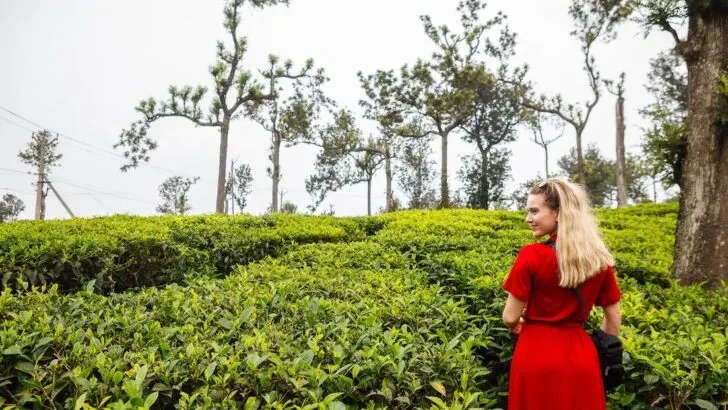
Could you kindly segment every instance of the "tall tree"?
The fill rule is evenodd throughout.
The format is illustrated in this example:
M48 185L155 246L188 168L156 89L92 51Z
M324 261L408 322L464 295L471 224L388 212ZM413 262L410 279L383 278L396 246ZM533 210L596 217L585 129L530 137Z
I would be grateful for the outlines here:
M493 209L493 206L503 203L507 198L505 191L505 183L510 177L511 168L508 161L512 152L506 148L502 147L495 147L488 150L485 154L467 155L463 158L463 164L459 172L459 177L463 184L466 206L478 209Z
M297 75L287 75L291 70L292 62L288 61L281 65L277 57L269 56L269 67L260 73L268 80L268 94L275 96L261 105L259 112L253 113L253 118L271 134L270 156L271 166L267 171L272 180L271 212L278 212L278 191L281 178L281 171L280 158L281 146L284 141L294 142L302 136L308 135L312 132L313 118L319 109L320 104L326 104L330 102L323 94L319 88L329 79L324 75L324 69L318 69L315 73L309 74L313 69L313 60L308 60L303 70ZM280 79L293 80L290 95L285 99L286 91Z
M360 99L359 104L364 110L364 118L376 122L379 136L376 140L376 144L370 144L366 149L382 157L384 161L385 177L385 212L395 211L395 204L393 192L393 160L403 144L412 139L421 138L427 138L428 133L422 133L416 119L412 119L407 113L408 108L406 104L402 103L402 94L406 84L404 79L394 74L392 70L387 71L377 70L375 74L365 75L358 73L360 84L367 98Z
M460 12L461 32L456 35L447 25L435 26L428 15L421 16L425 32L437 49L427 61L420 59L411 67L404 65L400 71L405 87L400 94L400 100L409 108L408 112L425 126L424 135L438 135L441 141L440 207L449 207L448 161L448 139L451 133L461 126L472 113L472 102L476 96L477 87L487 76L482 65L476 63L479 58L489 55L497 55L500 51L498 42L493 42L485 35L488 30L501 26L505 18L501 12L486 22L480 22L480 14L486 5L478 0L462 0L456 9ZM507 34L507 26L501 30Z
M586 181L582 143L583 133L591 115L601 96L602 78L596 67L594 58L592 54L592 48L599 39L608 41L614 38L613 26L627 11L613 0L573 0L568 10L570 17L574 20L575 28L570 34L580 40L584 67L592 94L591 98L582 105L565 103L561 95L549 98L543 95L537 100L530 95L524 100L524 104L529 108L537 111L554 115L559 117L574 128L576 140L576 149L578 168L578 173L575 179L580 182ZM590 1L604 2L603 7L591 7Z
M175 214L184 215L192 209L189 203L188 193L191 186L197 182L198 177L191 178L183 178L180 176L174 176L166 179L159 187L159 194L163 202L156 207L157 212L164 214Z
M726 246L728 239L728 203L723 198L728 189L728 90L725 86L728 74L728 0L647 0L643 1L623 0L622 5L630 6L646 27L659 29L668 33L674 41L676 52L686 61L688 77L688 109L685 152L680 179L681 183L680 208L676 230L674 258L672 269L673 276L683 283L707 282L709 286L718 286L722 280L728 279L728 253ZM682 39L674 26L687 21L687 37ZM603 8L605 0L589 0L593 7L598 12Z
M653 96L653 101L639 112L652 123L646 131L642 143L642 148L652 167L652 172L666 190L676 185L680 185L680 178L687 140L688 82L685 61L673 49L666 52L661 52L657 57L650 60L650 70L646 89Z
M335 114L333 122L319 131L317 140L308 139L307 143L321 147L314 164L316 172L306 180L306 189L313 198L313 204L309 206L309 211L314 212L323 201L328 193L335 192L348 185L354 185L363 182L367 182L367 214L371 215L372 179L385 160L385 154L388 149L386 140L369 138L365 141L360 130L356 125L352 111L341 109Z
M25 208L25 205L21 199L12 194L5 194L0 202L0 223L5 222L12 222L16 220L20 214Z
M520 97L519 90L508 82L499 80L506 75L507 67L504 62L511 55L515 41L512 35L505 35L500 38L502 63L497 74L486 77L476 88L476 96L472 102L471 114L460 127L463 132L463 139L477 147L479 158L470 160L463 173L468 189L468 205L475 208L490 209L492 204L501 201L505 182L508 176L509 167L507 163L510 156L510 151L502 148L502 145L515 141L517 128L524 118L524 113L519 103ZM476 163L480 166L480 170L474 170L469 167ZM477 180L471 179L477 176Z
M214 92L207 115L202 114L201 102L207 91L203 86L186 86L182 87L170 86L168 100L159 103L152 97L141 101L135 110L142 114L142 119L134 123L127 129L122 130L119 142L114 144L114 148L123 147L130 162L121 167L122 172L137 167L140 163L149 161L149 153L158 147L157 142L146 134L152 123L162 118L172 117L185 118L198 126L218 128L220 132L220 141L216 203L216 212L220 213L224 212L228 139L231 121L244 113L254 113L263 102L276 98L276 92L272 90L264 91L260 80L244 67L244 57L247 50L247 41L245 37L239 37L237 32L241 22L242 8L246 0L228 0L224 8L224 27L230 36L232 43L232 50L228 49L222 41L217 41L217 61L209 70L214 82ZM292 64L286 63L282 68L269 73L262 73L265 80L281 78L296 78L307 74L311 67L308 63L300 72L292 72ZM247 0L247 3L258 8L282 3L287 5L289 0Z
M240 213L242 213L245 209L247 205L247 197L252 191L252 185L253 179L251 169L248 164L241 164L237 166L233 164L231 167L226 184L226 192L231 201L231 208L233 208L236 204Z
M529 126L533 134L533 139L531 140L542 148L543 148L545 157L545 172L546 178L550 178L549 165L549 145L562 137L564 132L565 124L559 117L546 118L543 113L537 112L532 112L528 122ZM553 137L549 137L544 134L544 127L554 128ZM531 180L525 181L530 182Z
M436 194L432 185L434 182L435 174L434 170L436 165L434 161L429 158L432 153L430 142L426 139L422 138L409 140L402 148L396 168L398 177L398 185L401 191L407 196L408 202L407 207L410 209L429 209L436 206Z
M606 82L608 91L617 97L616 105L615 109L616 113L616 177L617 199L617 207L623 207L627 205L627 189L626 172L625 139L624 101L625 87L624 89L625 72L621 73L619 82L614 87L611 81Z
M617 188L616 183L616 166L615 161L605 158L601 152L595 144L589 144L584 153L584 160L586 172L585 185L594 206L608 206L615 200ZM625 172L628 183L626 190L627 197L635 203L643 202L647 199L646 186L647 171L643 163L635 155L627 155L625 162ZM578 173L578 164L575 150L573 147L569 153L559 159L558 164L564 174L573 180Z
M44 189L47 177L51 173L51 169L56 166L62 157L62 154L58 153L58 136L52 136L48 130L43 130L38 132L33 132L31 139L25 150L20 152L18 155L22 162L32 166L37 170L36 195L35 220L45 220L46 203L45 201L48 193L48 189Z

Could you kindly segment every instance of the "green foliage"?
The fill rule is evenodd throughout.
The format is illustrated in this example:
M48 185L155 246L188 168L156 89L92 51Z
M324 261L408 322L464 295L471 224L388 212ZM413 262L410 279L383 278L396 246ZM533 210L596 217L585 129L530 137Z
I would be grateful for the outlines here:
M682 162L685 155L685 150L688 103L688 90L687 75L684 63L675 51L661 53L655 58L650 61L651 70L648 76L649 81L647 89L654 98L653 102L640 111L651 123L650 127L646 130L642 143L642 148L651 172L662 184L667 189L675 185L679 185L682 171Z
M396 167L398 178L397 177L399 187L407 197L407 209L428 209L436 207L437 203L436 194L432 185L435 180L435 161L430 159L432 151L429 141L426 139L420 138L409 141L401 147L400 162Z
M183 215L192 209L189 203L188 194L189 190L199 179L199 177L189 178L184 178L180 176L174 176L166 179L159 187L159 194L163 202L156 207L157 212L164 214L176 214Z
M463 184L463 189L467 206L471 208L482 209L492 209L506 201L505 184L510 177L510 166L508 162L512 153L509 149L492 147L486 152L468 155L463 158L463 164L459 172L459 177Z
M4 194L0 203L0 223L5 222L10 222L15 221L21 212L25 209L25 205L21 199L16 196L12 194Z
M258 218L239 215L234 217L220 216L205 216L185 217L169 216L145 218L124 216L104 217L85 220L51 221L39 224L27 220L5 225L0 230L0 276L3 288L22 288L21 281L30 285L57 284L60 292L72 292L86 287L90 281L98 292L121 291L131 288L179 283L189 276L227 275L235 264L245 264L282 253L293 243L327 242L358 239L364 234L355 222L324 217L309 218L287 215Z
M147 221L147 236L160 231L192 248L228 241L227 252L261 242L264 234L288 239L287 250L234 267L226 278L191 277L184 283L100 296L89 287L72 294L62 294L57 285L0 294L0 403L22 407L131 408L144 407L215 408L504 408L509 364L515 339L500 322L505 299L501 286L520 247L533 240L520 212L463 210L405 211L370 217L344 218L284 215L128 218L120 217L81 221L10 224L44 236L50 241L92 235L91 225L108 231L112 225L141 227ZM596 210L608 245L616 255L618 280L623 291L623 337L628 380L609 396L609 409L718 408L728 402L728 287L709 292L699 286L679 286L668 276L677 204L647 204L615 210ZM598 325L602 313L595 310L589 320Z
M595 144L589 144L585 150L584 159L584 166L586 179L585 186L592 202L596 207L608 206L614 200L616 193L616 166L615 162L604 157ZM627 155L626 161L627 197L634 203L645 202L648 198L646 191L646 178L648 174L648 169L635 155ZM579 172L575 149L571 148L569 155L559 158L558 165L569 178L575 179Z
M53 137L47 129L42 131L33 133L30 141L25 150L20 152L18 155L21 161L37 169L42 161L44 167L44 173L49 174L54 166L57 166L63 155L57 152L58 148L58 137Z
M237 166L233 166L228 175L225 188L227 194L238 208L238 211L242 213L245 209L247 205L247 196L252 192L253 186L252 188L253 179L251 169L248 164L241 164Z

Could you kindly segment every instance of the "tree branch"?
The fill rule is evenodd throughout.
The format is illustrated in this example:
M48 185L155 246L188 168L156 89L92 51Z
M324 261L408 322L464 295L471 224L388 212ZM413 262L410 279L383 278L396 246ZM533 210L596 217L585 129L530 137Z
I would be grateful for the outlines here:
M193 117L188 114L179 112L177 113L159 113L151 115L152 116L145 115L145 119L147 123L153 122L161 118L170 117L175 117L184 118L189 120L199 126L209 127L212 126L222 126L222 122L218 121L203 121L198 118Z
M658 20L657 24L661 29L670 33L674 40L676 46L681 46L685 42L684 41L680 39L678 33L666 19L664 19L659 21Z

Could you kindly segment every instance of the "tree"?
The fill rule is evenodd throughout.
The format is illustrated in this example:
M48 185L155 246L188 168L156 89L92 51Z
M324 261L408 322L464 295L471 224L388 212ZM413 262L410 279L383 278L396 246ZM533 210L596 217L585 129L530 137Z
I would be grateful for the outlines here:
M556 117L547 118L540 112L533 112L528 122L530 128L533 133L533 137L532 141L544 149L545 161L545 174L548 179L550 175L549 170L549 155L548 146L563 136L565 124L560 118ZM555 128L554 137L549 138L544 135L544 128L547 126Z
M645 89L653 96L654 101L639 112L650 121L652 126L645 133L642 143L642 148L652 167L652 172L661 183L664 189L669 189L674 186L679 185L687 138L688 84L685 63L674 49L667 52L662 52L655 58L651 59L650 64L651 69L648 75L649 82Z
M232 213L234 213L234 207L236 203L241 214L247 206L247 197L252 191L252 185L253 179L251 169L248 164L241 164L236 167L233 162L226 183L226 193L230 198L232 206Z
M373 74L365 76L359 71L358 75L361 87L364 91L366 98L359 101L359 105L365 109L364 118L376 122L379 135L376 144L370 144L367 148L382 157L384 161L385 177L385 211L389 212L395 210L393 190L393 167L392 163L401 145L414 138L426 138L428 134L422 134L418 123L407 115L407 106L402 101L402 93L405 88L405 81L391 70L387 71L378 70Z
M176 214L183 215L191 210L188 198L188 192L192 185L196 183L199 177L189 178L183 178L180 176L174 176L166 179L159 187L159 194L163 202L156 207L157 211L163 214Z
M584 185L594 206L601 207L608 205L611 199L611 195L615 187L614 167L614 162L605 158L595 144L589 144L584 152L583 161L583 167L585 174ZM558 160L558 165L565 174L572 180L579 175L580 169L576 149L572 148L569 153Z
M627 181L626 190L626 197L634 203L650 202L650 198L647 192L648 181L651 177L651 172L648 161L644 160L632 153L628 153L625 158L625 180ZM616 174L616 165L615 172Z
M586 187L593 205L598 207L609 206L616 198L616 165L615 161L605 158L595 144L589 144L584 154L584 166L586 173L585 187ZM626 156L625 167L626 180L629 182L626 188L627 197L635 203L643 202L647 199L646 188L646 180L648 174L644 165L636 156L630 154ZM576 153L573 147L568 154L559 159L558 164L565 175L572 179L579 173L578 169Z
M371 216L371 197L373 177L381 167L388 149L386 140L369 138L366 142L362 136L361 130L356 126L352 111L341 109L334 116L334 120L328 125L319 130L317 139L308 139L307 143L318 146L322 149L317 155L315 162L316 173L306 180L306 190L314 199L313 204L309 206L309 211L314 212L323 201L328 193L337 191L346 186L367 182L367 213Z
M586 175L582 145L582 136L594 108L600 100L602 78L595 65L595 60L592 54L592 47L600 39L608 41L614 38L613 26L617 20L627 13L624 7L620 7L614 0L574 0L569 8L569 14L574 21L576 26L571 35L578 38L581 44L581 50L584 57L584 67L592 94L591 98L583 103L585 105L564 103L560 94L550 98L542 95L538 101L527 91L530 85L524 91L524 106L537 111L557 116L574 128L576 139L576 151L578 170L575 180L579 182L585 181ZM590 1L604 2L604 7L591 7Z
M24 151L21 151L18 155L21 161L37 169L36 197L35 220L41 220L45 219L46 204L45 201L49 190L43 188L47 177L51 172L52 167L57 166L63 154L57 153L58 145L58 137L53 137L49 131L44 130L32 133L31 140Z
M430 159L432 152L428 139L413 139L406 143L402 148L398 163L396 167L397 171L399 187L407 197L408 201L407 207L410 209L429 209L435 207L437 202L435 191L432 187L435 176L434 171L436 162Z
M608 81L606 83L608 91L617 97L616 106L616 176L617 198L617 207L623 207L627 205L627 191L626 168L626 162L624 141L625 135L624 108L624 95L625 91L624 86L625 73L623 72L620 77L620 81L617 83L616 88L612 88L612 83Z
M458 34L453 33L446 25L435 26L428 15L420 16L426 34L435 45L436 49L429 61L419 60L411 67L404 65L400 71L404 87L399 94L399 99L408 109L408 113L413 116L426 127L423 135L438 135L441 141L440 207L444 208L449 207L448 160L448 139L450 134L463 124L470 115L478 85L482 83L486 76L482 64L475 64L476 58L485 55L497 56L500 51L499 44L483 37L488 30L501 25L505 17L500 13L484 23L480 22L480 13L486 5L478 0L464 0L459 3L457 9L461 14L462 31ZM501 30L507 36L511 36L506 27Z
M493 206L506 201L505 188L505 183L510 177L510 166L508 162L511 152L505 148L491 148L483 155L468 155L463 158L463 165L458 175L463 183L463 189L466 196L465 200L467 207L479 209L493 209Z
M275 96L261 105L259 112L253 113L253 118L271 134L270 156L271 166L267 171L272 180L271 212L278 212L278 189L281 178L280 153L282 142L288 141L287 147L291 146L302 136L309 135L312 131L313 122L319 108L319 104L331 103L323 94L319 88L329 79L324 75L324 69L318 69L314 75L307 74L313 68L313 60L308 60L304 69L297 75L288 75L291 69L292 64L289 60L281 66L277 57L270 56L268 69L261 73L269 82L268 94ZM284 87L280 84L280 79L288 79L293 80L293 91L291 96L284 100Z
M25 208L23 201L19 198L12 194L5 194L0 202L0 223L5 222L12 222L16 220L20 214Z
M533 187L544 179L540 174L537 174L536 177L528 179L520 184L518 186L510 195L510 201L517 210L524 210L527 206L527 202L528 196L530 192Z
M297 213L297 207L293 202L289 201L284 201L281 207L281 213L284 213L293 214Z
M688 77L688 111L686 128L685 151L680 178L681 186L680 204L675 239L674 261L672 267L672 275L682 283L706 282L710 286L719 286L722 280L728 279L728 252L725 245L728 238L728 203L723 198L728 189L728 89L728 0L655 0L633 1L621 0L620 5L631 7L632 11L648 29L657 28L668 33L674 41L676 53L686 62ZM673 26L687 21L687 37L682 39ZM590 0L594 10L600 12L607 0Z
M122 130L119 142L114 144L114 148L124 147L124 156L130 161L120 168L124 172L136 167L142 162L149 161L149 152L157 148L157 142L146 134L151 124L160 119L170 117L185 118L198 126L218 128L220 132L220 143L218 167L218 180L216 200L216 212L220 213L224 212L228 138L231 121L244 113L249 116L257 110L262 103L277 98L276 90L263 91L263 87L258 79L243 66L245 54L247 50L247 41L245 37L239 38L237 32L241 19L241 9L246 0L228 0L224 9L224 26L231 38L233 47L231 51L219 40L216 48L217 61L209 70L214 82L214 92L207 115L205 117L200 104L208 89L202 86L187 86L181 87L169 86L169 99L159 103L152 97L141 101L135 110L142 114L142 119L134 123L127 129ZM263 78L271 81L280 78L296 78L306 75L312 67L311 60L298 72L292 72L292 64L288 62L272 71L262 73ZM281 3L288 4L288 0L248 0L248 3L257 8ZM277 61L277 57L272 56L270 61Z
M504 144L516 141L516 128L523 119L523 112L519 103L520 97L518 89L507 82L501 81L501 78L506 76L507 68L505 61L511 56L515 42L513 36L503 35L501 39L501 65L497 75L491 75L478 85L470 115L459 128L463 131L463 139L476 146L479 154L478 158L466 157L466 163L460 173L466 184L467 202L469 207L490 209L492 204L501 201L504 196L504 184L509 175L510 168L508 162L510 151L500 147ZM481 169L473 169L472 166L477 164Z

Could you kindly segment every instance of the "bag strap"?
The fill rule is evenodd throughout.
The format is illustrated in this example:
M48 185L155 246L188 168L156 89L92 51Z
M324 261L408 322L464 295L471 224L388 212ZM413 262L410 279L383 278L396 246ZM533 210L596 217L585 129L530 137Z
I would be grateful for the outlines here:
M579 287L573 289L574 292L578 298L580 306L580 310L579 313L580 313L585 310L586 310L586 307L584 299L580 289L580 285ZM555 244L549 237L549 239L541 243L543 244L550 247L555 250ZM588 323L588 320L585 322Z

